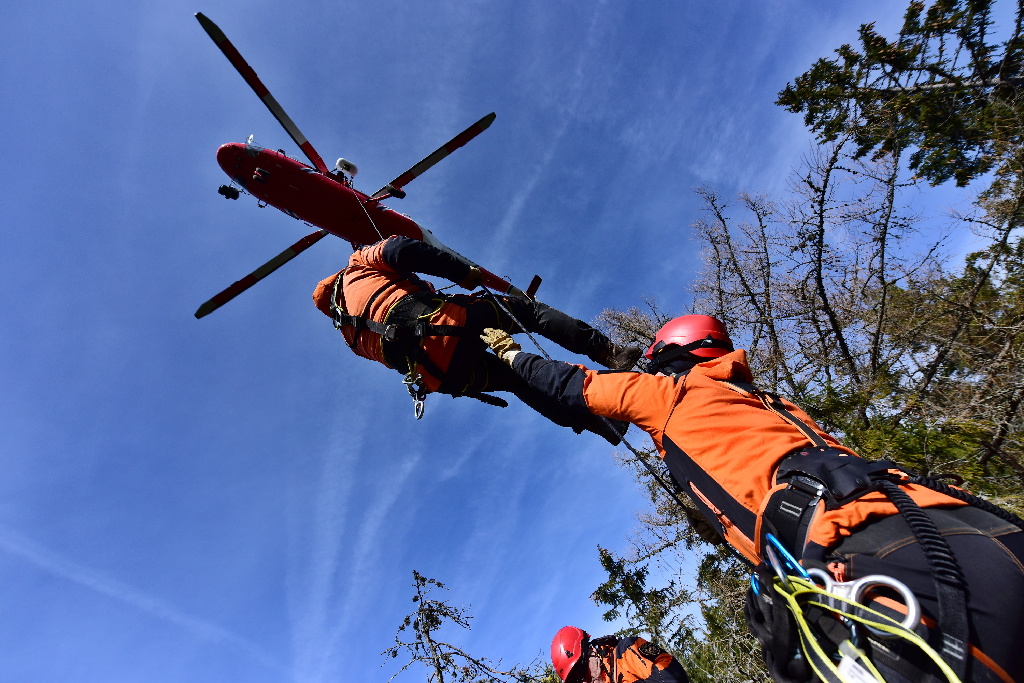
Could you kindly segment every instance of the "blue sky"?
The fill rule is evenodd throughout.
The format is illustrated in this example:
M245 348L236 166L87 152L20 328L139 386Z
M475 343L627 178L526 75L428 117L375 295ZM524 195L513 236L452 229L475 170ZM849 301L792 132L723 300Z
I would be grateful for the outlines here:
M871 20L891 29L900 4L863 1L627 1L275 2L259 1L7 3L0 32L3 222L0 262L0 681L268 681L386 680L398 667L380 656L410 609L412 569L450 584L449 599L474 614L474 630L451 636L475 654L524 662L545 651L555 629L570 622L600 633L599 609L587 599L601 579L595 546L622 549L644 499L601 439L556 428L518 404L503 411L465 399L431 397L419 423L396 373L352 355L309 298L315 282L341 267L349 247L331 237L208 319L193 319L197 305L310 230L249 198L228 202L215 192L225 180L213 157L218 144L247 139L299 156L295 146L202 31L192 14L202 10L225 31L325 159L346 156L361 167L356 185L372 192L490 110L499 116L488 131L407 187L408 199L390 202L462 253L523 286L540 273L540 299L583 319L654 296L670 311L684 312L699 253L688 228L700 209L691 188L708 184L726 193L778 191L809 143L799 118L772 105L776 91Z

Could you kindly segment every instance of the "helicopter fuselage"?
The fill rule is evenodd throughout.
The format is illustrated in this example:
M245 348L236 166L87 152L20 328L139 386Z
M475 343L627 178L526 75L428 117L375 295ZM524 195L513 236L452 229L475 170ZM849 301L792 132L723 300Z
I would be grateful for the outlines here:
M278 209L292 217L329 232L356 245L370 244L390 235L401 235L424 240L423 229L412 219L387 207L336 178L284 154L249 143L226 143L217 150L217 161L226 174L247 192L262 202Z

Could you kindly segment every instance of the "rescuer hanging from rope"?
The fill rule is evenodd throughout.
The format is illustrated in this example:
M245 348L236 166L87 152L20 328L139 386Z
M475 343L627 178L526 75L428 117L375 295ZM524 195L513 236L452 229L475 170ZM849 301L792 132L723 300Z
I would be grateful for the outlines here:
M715 529L748 563L761 566L758 592L748 592L747 621L762 646L767 665L776 681L853 680L815 669L796 653L805 646L780 600L772 601L775 582L803 569L786 568L778 556L793 556L800 566L828 572L837 586L873 573L893 578L913 591L924 615L918 629L929 647L940 653L953 677L937 669L911 637L883 640L874 633L842 640L847 651L855 640L888 683L920 683L928 681L1024 682L1024 521L956 488L907 473L890 461L866 462L821 429L795 404L753 386L744 350L734 350L725 325L710 316L690 315L671 320L659 331L647 353L649 373L590 370L521 351L501 330L486 330L482 337L529 386L544 393L561 408L561 417L595 415L637 424L652 438L673 477ZM866 598L870 608L902 620L900 595L883 589ZM825 614L810 630L824 636L853 620Z
M480 270L444 250L408 237L395 236L353 252L345 269L319 282L312 297L317 308L333 319L349 347L359 356L374 360L401 373L419 405L427 392L471 396L499 406L507 403L484 392L507 391L553 421L576 431L589 430L617 444L619 435L598 417L584 414L563 417L545 393L532 389L493 355L478 336L485 327L517 332L512 317L530 332L536 332L568 349L609 368L631 368L643 352L639 348L614 345L602 332L551 307L525 297L502 296L498 302L491 297L442 294L415 273L445 278L468 290L480 284Z

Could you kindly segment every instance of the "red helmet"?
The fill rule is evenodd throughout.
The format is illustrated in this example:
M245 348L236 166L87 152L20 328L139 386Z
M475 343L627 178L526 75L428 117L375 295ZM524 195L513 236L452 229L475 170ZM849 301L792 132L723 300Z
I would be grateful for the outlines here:
M691 347L684 350L695 356L708 359L719 357L733 350L732 343L724 324L712 316L692 314L675 318L664 325L656 334L654 342L645 353L645 357L651 360L667 346Z
M589 634L577 627L571 626L565 626L556 633L551 646L551 657L554 668L559 677L565 682L570 672L578 663L582 659L589 640Z

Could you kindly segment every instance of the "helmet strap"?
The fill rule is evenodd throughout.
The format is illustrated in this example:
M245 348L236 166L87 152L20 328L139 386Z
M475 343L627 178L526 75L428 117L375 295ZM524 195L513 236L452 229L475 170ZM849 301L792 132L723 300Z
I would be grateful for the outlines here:
M687 370L694 364L704 362L711 359L695 355L691 352L698 349L714 348L726 350L730 352L734 350L733 345L728 341L716 339L709 334L705 338L684 345L660 343L655 348L654 356L650 363L652 372L656 373L677 361L684 361L692 365L677 371Z

